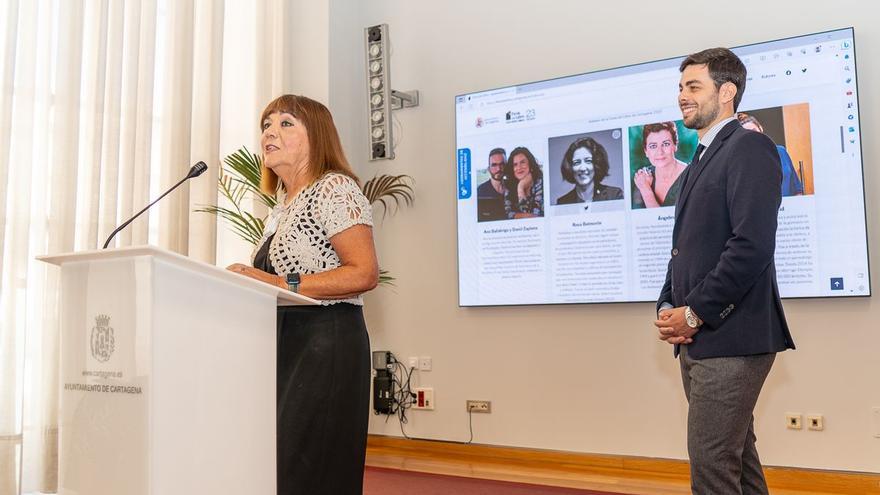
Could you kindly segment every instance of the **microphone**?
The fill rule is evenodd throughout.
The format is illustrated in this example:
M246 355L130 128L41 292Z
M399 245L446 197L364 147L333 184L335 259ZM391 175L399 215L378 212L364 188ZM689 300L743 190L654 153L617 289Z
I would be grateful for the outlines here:
M104 244L102 249L106 249L115 235L147 210L153 205L182 184L189 179L197 177L206 171L209 167L202 161L200 161L194 165L193 165L185 177L148 205L124 223L115 229L109 236Z
M184 180L197 177L203 173L208 169L207 165L202 161L199 162L192 166L185 179Z

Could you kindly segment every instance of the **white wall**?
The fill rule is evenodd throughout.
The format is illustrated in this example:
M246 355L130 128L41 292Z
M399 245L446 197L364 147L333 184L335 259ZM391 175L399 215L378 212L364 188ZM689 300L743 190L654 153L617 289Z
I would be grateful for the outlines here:
M367 314L373 349L391 350L400 357L433 356L433 371L416 373L416 383L435 388L436 411L413 411L406 432L415 437L459 441L469 438L465 399L492 399L493 414L473 416L475 443L685 459L685 404L677 365L668 346L654 337L652 304L485 308L459 308L457 302L455 195L454 95L473 91L681 55L711 46L731 46L849 26L856 26L869 221L876 221L880 178L874 166L880 156L880 145L875 138L880 121L877 87L880 82L880 28L876 28L873 2L746 1L710 8L698 3L682 9L674 2L610 2L497 0L437 2L330 0L329 102L353 163L364 179L378 172L410 174L417 180L417 205L376 225L380 263L398 278L396 289L379 288L367 297ZM758 405L756 427L763 463L773 465L880 472L880 439L870 435L870 407L880 405L880 308L875 299L788 301L784 303L799 350L780 354ZM394 162L367 163L362 28L384 22L391 26L393 88L421 91L421 106L396 112L403 130ZM784 414L788 411L825 414L826 428L823 432L785 430ZM397 421L373 417L370 433L401 435ZM871 259L880 260L878 232L872 225L870 231Z

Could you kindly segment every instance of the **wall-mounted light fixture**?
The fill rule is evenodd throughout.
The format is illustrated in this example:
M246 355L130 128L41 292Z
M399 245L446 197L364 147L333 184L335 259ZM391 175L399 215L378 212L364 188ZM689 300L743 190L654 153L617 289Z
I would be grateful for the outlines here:
M392 110L417 106L419 102L418 90L404 92L391 89L390 82L390 70L388 49L389 41L387 24L381 24L365 28L366 68L366 77L368 100L368 119L370 154L370 161L394 158L391 118Z

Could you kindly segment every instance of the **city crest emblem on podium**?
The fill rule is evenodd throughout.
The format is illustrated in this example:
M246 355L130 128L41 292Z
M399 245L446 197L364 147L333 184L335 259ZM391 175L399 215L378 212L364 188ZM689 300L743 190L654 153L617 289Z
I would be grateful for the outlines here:
M103 363L108 361L115 349L115 341L113 328L109 326L110 320L110 316L103 314L95 316L96 326L92 328L90 341L91 355L98 361Z

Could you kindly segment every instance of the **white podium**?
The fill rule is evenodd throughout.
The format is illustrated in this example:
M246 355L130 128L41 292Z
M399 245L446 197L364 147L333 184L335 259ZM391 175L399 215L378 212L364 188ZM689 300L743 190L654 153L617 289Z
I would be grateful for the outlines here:
M276 494L276 305L318 304L315 300L155 247L145 246L39 257L43 261L61 267L61 357L59 495L167 495Z

